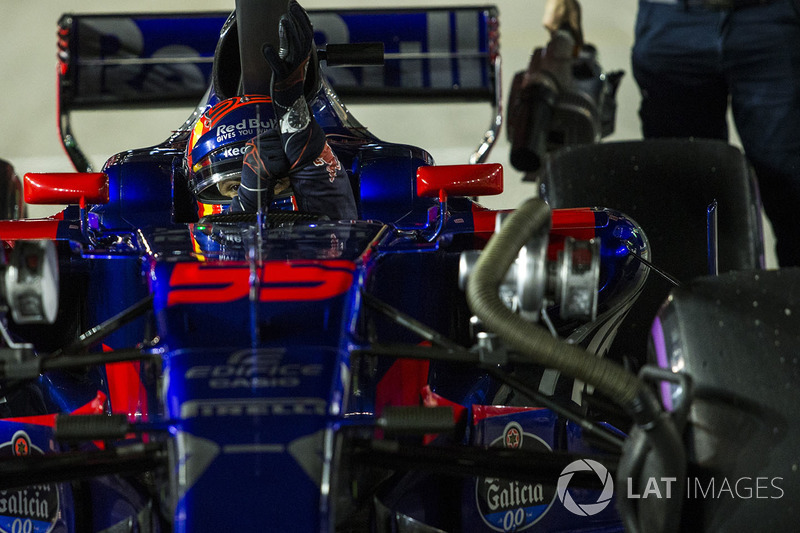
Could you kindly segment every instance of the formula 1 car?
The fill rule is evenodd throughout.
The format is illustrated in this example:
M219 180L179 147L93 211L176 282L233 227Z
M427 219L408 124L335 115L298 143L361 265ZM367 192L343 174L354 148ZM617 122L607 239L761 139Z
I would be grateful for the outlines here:
M522 530L613 531L645 525L669 530L680 521L682 499L645 499L633 510L614 489L614 472L653 492L646 477L682 478L687 464L678 429L691 402L691 381L683 375L651 370L651 379L672 382L677 415L667 415L646 382L602 357L647 279L650 249L643 229L620 212L602 208L551 209L535 198L513 211L489 211L472 198L502 191L502 167L484 163L495 131L490 128L471 165L437 166L422 148L378 140L351 116L338 95L384 97L402 94L496 98L497 12L492 7L415 10L310 12L322 46L306 87L307 100L348 174L358 206L359 220L336 220L295 210L290 190L256 213L227 213L222 189L241 172L243 140L270 126L269 85L261 51L286 6L242 0L233 14L69 16L60 21L61 136L78 172L24 175L25 201L70 205L53 218L0 220L3 243L2 394L0 429L0 528L10 531L518 531ZM148 101L154 93L166 99L201 98L194 114L160 145L115 154L94 173L70 130L69 110L136 98ZM374 63L375 45L333 46L331 35L383 42L387 58L383 76L358 65L333 75L333 65ZM203 128L205 153L199 160L189 139ZM678 338L665 334L664 358L676 357ZM406 43L423 43L407 57ZM432 45L443 34L445 51Z

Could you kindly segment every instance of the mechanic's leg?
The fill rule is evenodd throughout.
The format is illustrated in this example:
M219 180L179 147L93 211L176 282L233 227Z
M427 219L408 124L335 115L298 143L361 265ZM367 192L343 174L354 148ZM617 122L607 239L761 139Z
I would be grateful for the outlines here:
M727 77L731 86L732 108L736 125L746 153L756 172L766 213L772 223L775 235L778 260L781 266L800 266L800 222L796 214L800 206L800 18L789 0L780 0L770 5L738 10L732 14L724 41L724 57Z
M727 87L720 68L720 48L719 29L725 15L698 7L685 8L678 2L673 4L640 0L635 33L636 37L632 54L633 74L640 88L642 96L640 115L644 137L701 137L728 140L726 116L728 98Z

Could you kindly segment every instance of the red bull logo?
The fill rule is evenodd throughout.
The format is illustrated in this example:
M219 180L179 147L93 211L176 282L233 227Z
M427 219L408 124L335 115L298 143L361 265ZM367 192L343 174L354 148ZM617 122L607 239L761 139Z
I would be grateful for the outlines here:
M187 161L188 167L193 169L197 162L193 161L192 151L204 135L211 131L215 131L218 142L228 140L226 136L237 137L236 132L241 131L253 132L250 136L255 136L260 127L265 128L274 127L273 122L270 97L259 95L246 95L225 100L209 108L196 122L191 132L187 146ZM259 109L265 116L259 120L260 117L247 117L245 110L255 115ZM224 125L223 119L235 117L237 118L224 122L232 122ZM270 104L268 107L263 104Z

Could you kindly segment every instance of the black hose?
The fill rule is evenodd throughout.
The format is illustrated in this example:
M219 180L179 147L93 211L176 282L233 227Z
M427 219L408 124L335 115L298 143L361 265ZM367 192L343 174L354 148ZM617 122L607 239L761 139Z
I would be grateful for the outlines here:
M638 481L641 476L641 471L649 449L649 442L644 432L634 430L628 438L625 444L616 475L616 488L617 500L616 505L626 533L637 533L641 531L638 518L638 510L633 499L629 498L627 494L627 483L622 481L629 479Z
M644 385L637 377L611 361L592 356L582 349L552 337L549 332L508 309L498 295L498 287L521 249L532 235L548 227L550 222L550 210L545 202L536 197L526 201L505 220L500 231L493 236L481 254L467 283L467 298L470 308L489 330L493 331L512 348L529 356L544 367L553 368L596 387L599 391L616 400L638 418L655 416L653 412L643 413L640 409L652 407L637 397Z
M617 509L623 521L626 532L632 533L645 532L671 533L679 530L684 496L686 469L686 453L682 440L670 415L663 413L651 423L644 426L634 427L624 447L616 475L617 501ZM638 495L652 486L652 482L658 484L671 483L671 492L668 497L631 499L627 492L633 487Z
M670 416L664 413L655 396L642 380L610 361L596 357L577 347L551 336L549 332L508 309L499 297L498 288L509 268L531 236L549 228L550 210L545 202L536 197L525 202L505 220L500 230L493 236L480 256L467 283L467 299L471 309L487 328L494 332L513 349L525 355L544 367L553 368L593 386L599 391L618 402L632 417L638 426L633 432L642 434L634 439L623 453L621 464L621 474L636 478L637 485L649 475L659 478L667 475L681 481L685 475L685 451L678 432ZM682 501L682 483L678 481L676 498L660 501L644 510L623 505L624 523L634 531L674 531L678 526ZM627 486L627 480L618 478L617 482Z

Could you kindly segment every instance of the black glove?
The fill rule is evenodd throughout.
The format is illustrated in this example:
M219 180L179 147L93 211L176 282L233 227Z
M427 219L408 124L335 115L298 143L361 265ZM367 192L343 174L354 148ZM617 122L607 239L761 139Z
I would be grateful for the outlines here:
M313 28L305 11L296 0L289 0L286 14L281 17L279 29L280 49L277 53L273 46L266 44L263 49L264 55L272 70L271 89L274 110L278 119L283 148L290 163L290 173L301 169L319 157L326 145L325 134L314 119L304 95L305 76L309 67L316 68L312 63L313 37Z
M275 112L280 124L280 142L284 156L280 158L276 149L277 133L256 143L257 150L251 150L246 157L239 195L241 206L254 211L248 204L250 174L261 176L267 173L266 184L270 196L275 179L288 175L300 210L325 215L334 219L356 219L358 215L354 197L347 174L327 143L325 133L313 117L305 98L305 79L311 60L314 43L312 25L304 9L294 0L290 0L286 13L281 17L279 30L280 48L278 52L269 44L264 46L263 53L272 70L271 95Z
M276 51L270 43L264 46L263 53L272 70L271 95L277 116L281 123L281 133L292 133L303 129L308 126L310 115L304 96L304 83L314 44L313 37L313 27L304 9L294 0L290 0L286 13L281 17L279 30L280 50Z
M258 208L258 195L261 194L261 206L267 206L271 203L277 181L288 175L290 163L286 156L279 133L274 130L268 130L247 143L248 150L245 156L240 183L237 196L232 200L230 210L234 212L255 212Z

